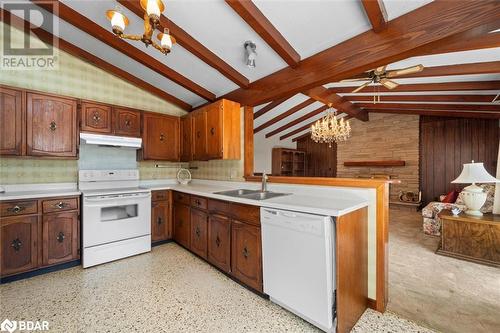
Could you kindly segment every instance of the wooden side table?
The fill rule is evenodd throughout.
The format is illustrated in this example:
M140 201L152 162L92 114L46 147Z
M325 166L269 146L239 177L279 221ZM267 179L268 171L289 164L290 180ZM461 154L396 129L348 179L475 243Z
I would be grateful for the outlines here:
M497 267L500 267L500 215L485 214L481 217L470 216L462 213L457 216L453 215L450 211L443 211L439 215L442 222L441 229L441 241L436 253L443 255Z

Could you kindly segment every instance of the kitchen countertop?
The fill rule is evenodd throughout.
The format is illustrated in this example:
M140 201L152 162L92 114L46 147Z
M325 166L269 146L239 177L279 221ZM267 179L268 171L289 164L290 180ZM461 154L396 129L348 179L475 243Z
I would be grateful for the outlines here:
M47 184L20 184L4 185L2 186L5 192L0 193L0 201L32 199L67 196L76 196L81 194L77 187L77 183L49 183Z
M197 195L210 198L270 208L289 210L320 215L333 216L340 216L364 207L368 206L368 201L362 198L345 198L333 196L316 196L307 194L295 193L288 191L283 191L283 193L291 193L289 195L262 200L255 200L238 197L227 196L213 193L215 192L245 188L250 189L260 189L260 184L256 184L234 183L234 185L229 186L228 182L219 182L223 185L216 184L217 181L198 183L195 181L187 185L182 185L174 183L158 183L146 182L141 184L141 187L147 188L153 190L173 190L189 194ZM279 189L271 191L276 192L281 192Z

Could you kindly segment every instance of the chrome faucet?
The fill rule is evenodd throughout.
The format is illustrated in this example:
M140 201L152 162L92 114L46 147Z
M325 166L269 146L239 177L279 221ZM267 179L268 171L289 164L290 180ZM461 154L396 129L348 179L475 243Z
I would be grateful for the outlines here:
M267 184L268 176L264 173L263 172L262 179L262 183L261 192L267 192Z

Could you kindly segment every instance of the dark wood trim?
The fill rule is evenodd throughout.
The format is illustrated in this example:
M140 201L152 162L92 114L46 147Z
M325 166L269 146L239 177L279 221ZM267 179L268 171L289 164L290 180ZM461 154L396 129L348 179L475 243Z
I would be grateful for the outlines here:
M360 0L368 17L372 26L374 32L379 32L387 28L387 15L384 4L381 0Z
M86 61L97 67L126 81L161 98L166 101L175 105L186 111L191 110L191 105L144 81L113 65L90 53L70 43L63 39L59 38L40 28L32 27L32 30L36 31L36 36L46 43L52 43L54 39L58 43L57 47L61 50ZM17 28L23 31L25 26L30 24L0 7L0 20L2 20L7 24Z
M223 97L247 105L257 105L290 95L328 83L341 80L376 67L417 55L421 55L442 43L442 41L451 36L473 30L478 36L484 32L473 29L480 27L490 27L499 25L500 3L494 0L486 1L435 1L391 21L388 29L377 33L370 30L303 60L296 68L287 67L277 72L251 83L246 90L238 89Z
M165 27L169 28L171 34L175 37L177 42L184 48L210 66L218 71L227 78L243 88L247 88L249 84L249 80L196 40L180 27L165 16L161 14L160 21L160 25L158 29L161 33ZM139 0L118 0L119 3L134 13L142 20L144 13Z
M454 82L432 83L410 84L401 84L397 87L391 90L388 89L380 85L367 87L361 91L364 93L379 92L408 92L431 91L452 91L475 90L500 90L500 81L472 81L470 82ZM329 88L330 91L336 93L351 93L357 86L351 87L335 87Z
M405 166L405 161L403 160L375 160L371 161L346 161L344 162L344 166L349 167L390 167L401 166Z
M296 51L273 25L252 1L244 0L226 0L226 2L250 27L292 68L296 67L300 61L300 56Z
M423 103L430 102L487 102L492 102L496 95L485 95L469 94L467 95L386 95L380 96L380 102L419 102ZM352 102L358 102L373 103L373 96L343 96L348 100Z
M281 104L289 98L287 97L283 97L285 98L278 99L268 104L258 111L254 113L254 120L271 110Z
M58 12L54 14L93 37L112 47L123 54L140 63L168 79L174 82L201 97L209 101L214 101L217 97L211 92L185 77L156 59L134 47L125 41L117 37L110 31L100 26L63 3L58 0ZM30 0L37 5L45 9L51 13L54 6L44 0ZM141 43L140 47L144 47Z
M346 99L332 92L328 89L322 86L314 88L303 93L314 99L328 105L330 104L340 112L346 113L363 121L368 121L368 114Z
M268 138L281 132L304 121L305 121L314 116L321 113L321 112L325 111L329 108L327 105L323 105L317 109L302 116L278 128L266 134L266 138Z
M268 121L254 129L254 134L259 132L264 129L274 124L287 117L316 102L317 101L312 98L310 98L293 107L287 111L280 114L274 118Z
M364 109L370 113L379 113L402 114L410 114L421 115L436 116L445 117L468 118L495 119L500 119L500 113L494 112L487 112L465 111L447 111L433 110L429 110L393 109Z
M244 106L244 176L252 176L254 171L254 141L253 124L254 118L253 107Z
M396 109L403 110L408 109L431 110L446 110L453 111L451 110L476 112L485 111L493 111L500 112L500 104L493 104L487 105L483 104L479 105L459 104L440 104L408 103L386 103L383 102L379 103L356 103L359 107L372 109Z
M367 307L371 309L376 310L376 300L375 300L371 298L367 298Z

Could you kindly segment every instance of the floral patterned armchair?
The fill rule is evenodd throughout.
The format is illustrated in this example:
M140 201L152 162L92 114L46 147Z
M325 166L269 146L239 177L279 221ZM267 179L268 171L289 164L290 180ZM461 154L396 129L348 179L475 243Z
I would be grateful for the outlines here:
M424 233L429 235L440 236L441 232L441 222L438 215L441 211L445 209L450 210L456 207L464 211L466 208L462 198L462 194L459 195L455 203L430 202L427 206L422 209L423 223L423 229ZM485 203L481 209L481 212L486 213L492 212L493 208L494 195L495 191L495 184L477 184L482 187L487 194L487 199Z

